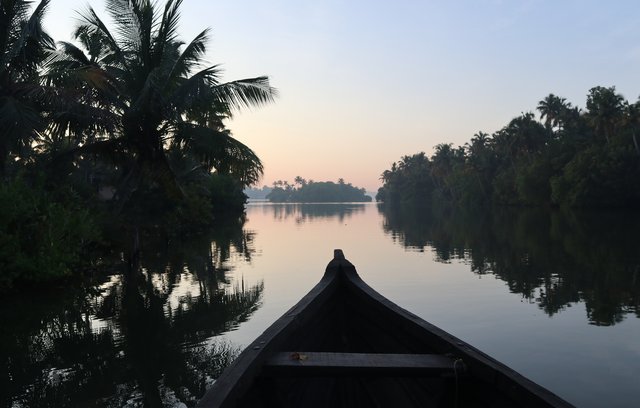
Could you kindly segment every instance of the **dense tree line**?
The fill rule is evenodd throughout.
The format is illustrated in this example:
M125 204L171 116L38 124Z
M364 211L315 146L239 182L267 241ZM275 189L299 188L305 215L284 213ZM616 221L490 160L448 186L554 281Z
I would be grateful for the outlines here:
M344 179L340 178L337 183L329 181L323 182L308 181L300 176L296 176L294 185L288 182L279 180L273 183L273 188L266 198L272 202L298 202L309 203L332 202L366 202L373 201L371 197L366 194L366 189L356 187L349 183L345 183Z
M0 287L10 285L15 281L42 281L70 274L70 266L90 247L124 237L124 241L138 241L141 233L162 229L169 234L180 234L211 224L216 214L232 209L241 214L245 198L242 189L256 181L262 173L262 163L253 151L233 137L223 122L239 109L271 102L276 94L265 76L223 83L219 66L202 65L209 33L207 29L185 44L178 35L181 0L167 0L163 6L158 2L118 0L108 1L111 27L91 7L79 13L78 24L72 34L73 42L56 42L43 30L42 21L51 0L41 0L34 9L30 0L1 0L0 11L0 207L0 268L3 272Z
M465 146L455 147L451 144L438 144L431 158L423 153L403 157L382 174L383 184L376 197L379 201L403 203L420 201L458 203L491 203L505 205L590 207L637 207L640 203L640 101L630 103L612 87L597 87L589 90L584 111L564 99L550 93L537 106L539 117L530 112L524 113L510 121L506 126L492 134L477 132Z

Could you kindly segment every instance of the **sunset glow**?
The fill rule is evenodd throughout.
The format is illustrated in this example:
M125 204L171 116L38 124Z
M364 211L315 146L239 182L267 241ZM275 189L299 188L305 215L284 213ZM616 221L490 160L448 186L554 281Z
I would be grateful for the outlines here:
M235 136L256 151L266 165L261 185L280 179L290 181L297 175L318 181L343 179L374 192L380 185L379 175L403 155L424 151L431 155L433 146L439 143L465 144L478 131L493 133L522 112L534 111L539 101L551 92L583 108L586 93L593 86L613 86L630 101L635 101L640 92L637 76L640 66L640 26L637 20L639 5L632 1L603 2L591 1L516 1L403 2L359 1L297 2L223 1L209 2L188 0L182 6L181 36L186 42L208 26L212 31L207 60L225 67L225 81L267 74L281 95L275 104L237 114L228 124ZM55 40L69 40L74 23L74 10L82 10L86 3L68 0L54 0L46 21ZM102 0L89 2L106 19Z

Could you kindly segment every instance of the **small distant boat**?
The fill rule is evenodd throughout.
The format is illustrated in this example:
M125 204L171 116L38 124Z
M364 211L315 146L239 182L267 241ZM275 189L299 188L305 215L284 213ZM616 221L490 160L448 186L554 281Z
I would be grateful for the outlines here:
M572 407L567 402L480 351L391 302L366 284L340 250L336 250L320 282L292 308L281 317L239 355L217 380L198 403L198 407L506 407Z

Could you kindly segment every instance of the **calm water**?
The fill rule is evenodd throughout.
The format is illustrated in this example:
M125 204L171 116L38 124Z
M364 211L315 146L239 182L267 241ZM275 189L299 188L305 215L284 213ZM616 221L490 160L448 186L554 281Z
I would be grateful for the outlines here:
M279 205L252 204L247 207L247 221L216 230L214 234L173 243L144 243L140 274L116 269L96 287L71 289L37 296L6 299L0 310L3 328L0 338L0 400L3 407L78 406L189 407L236 354L318 282L334 248L342 248L366 282L393 301L468 342L580 407L633 407L640 399L640 217L627 214L583 214L535 211L499 211L480 213L469 211L383 211L374 204Z

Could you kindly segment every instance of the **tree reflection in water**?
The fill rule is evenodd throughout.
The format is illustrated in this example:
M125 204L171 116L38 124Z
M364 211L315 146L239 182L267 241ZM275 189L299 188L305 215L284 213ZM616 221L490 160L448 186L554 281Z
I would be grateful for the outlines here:
M217 236L202 237L174 245L160 244L145 240L138 265L107 277L101 285L75 289L69 288L52 293L17 298L6 301L0 312L3 324L13 330L0 333L0 399L2 406L23 407L105 406L109 407L138 406L152 407L193 405L211 383L239 351L235 346L214 337L236 327L260 307L264 282L247 285L242 281L230 282L226 265L231 258L238 257L250 260L253 253L252 234L242 230L242 224L216 231Z
M379 206L384 218L384 230L397 243L410 250L422 251L432 249L438 262L448 262L452 259L459 259L469 263L472 271L478 274L493 274L506 282L512 292L522 294L525 298L535 302L550 316L578 302L584 302L589 322L596 325L611 325L622 321L629 313L640 317L640 241L636 238L640 227L640 215L631 213L581 212L551 211L539 209L513 209L497 208L490 211L467 208L391 208Z
M286 220L290 218L294 218L296 223L300 224L320 218L331 219L335 219L340 223L356 214L365 212L365 204L359 203L287 203L281 204L279 203L262 207L265 213L272 213L275 220L282 221Z

